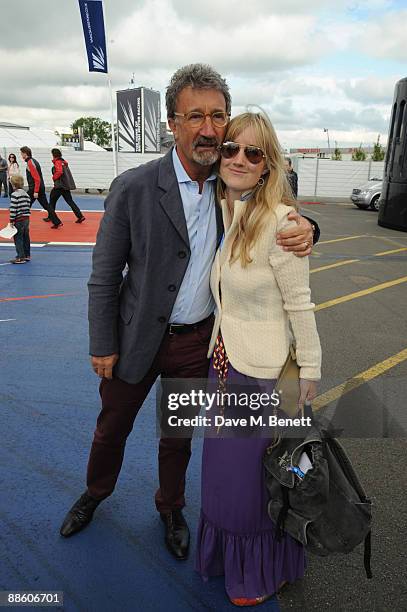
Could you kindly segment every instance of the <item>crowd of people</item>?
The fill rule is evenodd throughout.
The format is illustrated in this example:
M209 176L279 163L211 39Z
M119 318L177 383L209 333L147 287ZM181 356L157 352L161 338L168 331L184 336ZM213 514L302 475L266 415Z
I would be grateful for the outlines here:
M31 149L25 145L19 149L21 157L26 166L26 177L28 189L24 191L24 180L15 153L9 153L8 162L0 155L0 197L2 185L4 189L4 197L10 197L10 223L17 231L14 237L17 255L10 263L17 264L23 264L30 261L30 243L29 224L32 204L37 200L48 215L43 220L51 223L51 229L59 229L63 224L56 212L56 204L61 195L76 216L76 223L81 223L86 220L80 209L73 199L71 191L77 189L67 161L62 156L61 150L57 148L51 149L52 159L52 177L53 183L48 202L41 165L32 155Z

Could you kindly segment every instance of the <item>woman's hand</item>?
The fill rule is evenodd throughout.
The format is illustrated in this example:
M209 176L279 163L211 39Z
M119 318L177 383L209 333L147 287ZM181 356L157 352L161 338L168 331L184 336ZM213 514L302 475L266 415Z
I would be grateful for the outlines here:
M300 379L300 396L298 402L298 406L299 410L303 411L305 401L311 402L317 397L318 384L316 381L304 379Z

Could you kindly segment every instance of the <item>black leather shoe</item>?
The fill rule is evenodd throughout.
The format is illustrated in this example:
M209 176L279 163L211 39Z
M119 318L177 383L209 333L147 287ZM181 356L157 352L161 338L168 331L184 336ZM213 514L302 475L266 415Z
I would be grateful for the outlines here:
M168 549L176 559L183 560L188 558L190 534L188 526L180 508L167 514L160 514L162 520L165 526L165 542Z
M60 534L65 537L69 537L80 531L89 524L93 517L94 512L101 500L93 499L86 491L74 504L66 516L60 529Z

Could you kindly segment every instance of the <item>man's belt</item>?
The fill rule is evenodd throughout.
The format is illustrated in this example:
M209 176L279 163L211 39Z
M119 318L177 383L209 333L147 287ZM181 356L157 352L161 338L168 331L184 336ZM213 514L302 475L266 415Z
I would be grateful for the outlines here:
M196 323L192 324L182 324L172 323L167 326L167 331L170 335L177 334L182 334L191 332L204 325L211 319L213 318L213 313L204 319Z

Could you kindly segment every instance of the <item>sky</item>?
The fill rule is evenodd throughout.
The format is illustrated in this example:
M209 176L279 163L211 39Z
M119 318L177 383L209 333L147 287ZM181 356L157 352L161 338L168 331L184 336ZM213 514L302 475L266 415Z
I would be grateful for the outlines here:
M225 77L231 89L234 115L245 110L248 105L259 105L269 114L283 147L327 147L327 127L331 146L372 145L380 133L380 143L386 143L395 82L407 76L406 38L407 0L203 0L104 0L109 67L113 90L129 88L133 72L136 86L144 86L160 91L164 103L165 87L177 67L196 62L209 63ZM0 0L2 31L0 39L1 82L0 97L0 120L29 126L65 130L79 116L97 116L110 121L109 98L105 74L89 73L78 4L77 0Z

